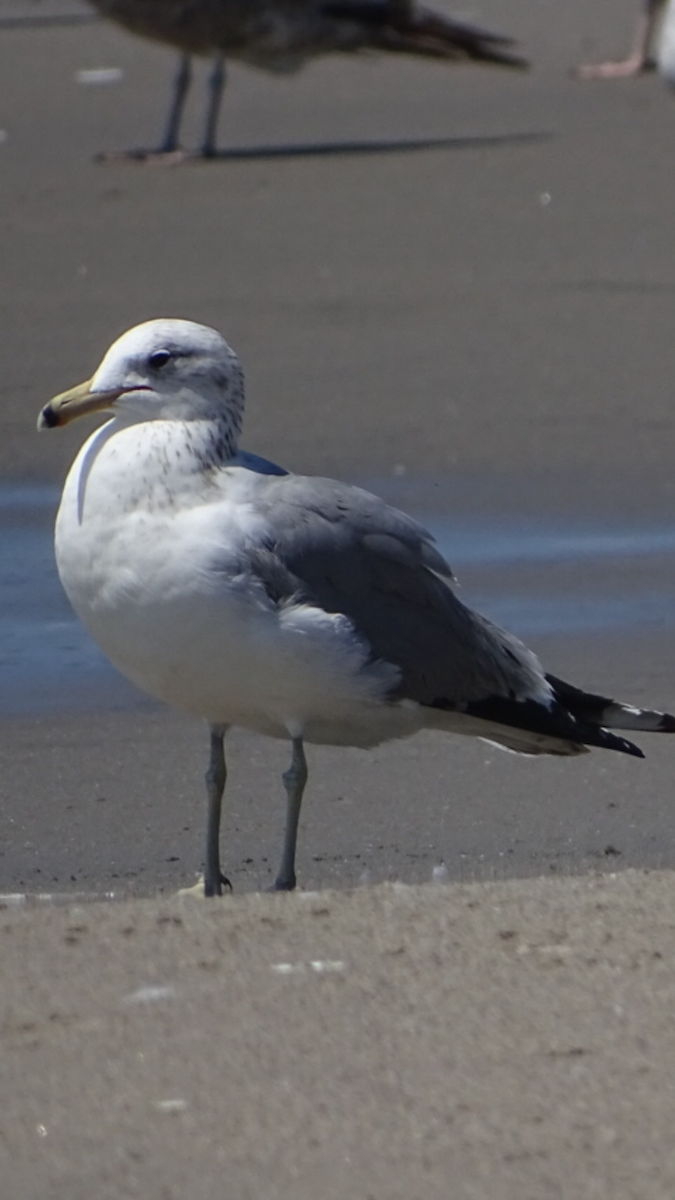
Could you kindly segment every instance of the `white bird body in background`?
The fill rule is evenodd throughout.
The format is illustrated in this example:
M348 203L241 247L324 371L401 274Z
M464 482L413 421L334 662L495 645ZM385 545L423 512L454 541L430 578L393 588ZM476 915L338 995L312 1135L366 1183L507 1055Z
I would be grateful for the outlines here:
M671 86L675 86L675 0L669 0L663 16L658 46L657 57L658 68L662 76Z

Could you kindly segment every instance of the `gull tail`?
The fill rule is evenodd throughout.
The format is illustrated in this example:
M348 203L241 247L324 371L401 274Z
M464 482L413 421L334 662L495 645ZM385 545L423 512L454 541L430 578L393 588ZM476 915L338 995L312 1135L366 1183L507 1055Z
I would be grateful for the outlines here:
M327 0L322 6L324 12L337 18L357 22L371 30L371 40L374 47L396 52L425 55L457 60L468 59L523 69L528 67L529 63L509 48L514 44L512 39L451 18L416 4L413 0Z

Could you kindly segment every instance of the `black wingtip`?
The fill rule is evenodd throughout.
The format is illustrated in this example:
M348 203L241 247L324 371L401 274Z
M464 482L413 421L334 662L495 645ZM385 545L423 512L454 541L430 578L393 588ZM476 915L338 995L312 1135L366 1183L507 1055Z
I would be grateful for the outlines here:
M553 690L556 698L573 716L577 721L590 723L606 729L623 729L651 733L657 732L668 733L675 733L675 716L669 713L648 709L643 709L623 704L604 695L588 692L566 682L551 674L547 674L546 678Z
M606 748L619 750L637 758L644 759L645 755L641 748L626 739L620 738L615 735L603 730L606 735L608 740L601 743Z
M593 747L622 752L638 758L645 758L644 753L637 745L602 726L580 718L561 704L555 702L549 706L533 699L515 701L508 697L494 695L463 705L460 712L488 723L493 727L499 725L517 730L522 734L530 733L539 738L550 739L553 744L548 750L540 745L536 753L555 753L555 742L568 743L581 747ZM431 706L442 709L451 709L457 706L438 697Z

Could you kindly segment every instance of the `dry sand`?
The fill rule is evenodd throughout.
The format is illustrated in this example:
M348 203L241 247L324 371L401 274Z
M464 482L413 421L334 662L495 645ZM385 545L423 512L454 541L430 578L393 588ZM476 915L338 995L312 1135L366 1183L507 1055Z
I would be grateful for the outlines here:
M201 851L203 735L196 724L152 707L74 712L66 678L62 711L0 721L0 888L3 892L116 894L149 898L63 908L35 902L2 912L0 1191L11 1200L199 1200L200 1196L497 1200L673 1197L673 876L655 868L675 866L672 741L644 738L645 763L597 753L574 762L524 762L481 745L428 736L369 754L316 750L299 846L301 882L320 896L240 895L267 885L278 854L284 748L245 734L234 737L225 858L238 895L210 907L169 893L194 879ZM6 481L60 481L84 430L36 439L34 416L48 396L86 376L116 333L151 315L181 315L219 326L243 355L250 386L245 445L299 470L337 474L413 500L417 480L437 495L437 514L536 515L545 521L671 522L675 499L673 472L675 102L655 77L617 84L578 85L567 74L572 63L625 48L638 0L550 3L485 0L471 15L518 37L537 66L528 77L407 62L322 62L287 82L232 68L220 139L231 148L320 146L325 153L259 153L171 170L92 162L96 151L150 143L158 132L172 56L104 24L2 30L1 18L28 7L0 0L0 200L2 215L1 462ZM619 631L534 640L550 670L634 702L675 707L673 622L652 621ZM576 582L563 562L532 573L532 599ZM78 70L121 66L122 82L99 88L78 82ZM441 858L453 883L401 889L381 880L426 881ZM78 4L36 0L30 10L74 12ZM392 146L431 138L446 144L405 152ZM343 152L357 141L381 146L377 153ZM366 871L374 884L349 893ZM462 572L467 600L476 578Z
M9 969L2 987L3 1195L22 1200L210 1199L216 1194L251 1200L382 1197L388 1200L577 1200L582 1197L670 1200L675 1184L673 1068L675 963L672 874L629 873L597 878L418 888L388 885L353 892L244 897L221 905L183 899L0 913L0 936Z

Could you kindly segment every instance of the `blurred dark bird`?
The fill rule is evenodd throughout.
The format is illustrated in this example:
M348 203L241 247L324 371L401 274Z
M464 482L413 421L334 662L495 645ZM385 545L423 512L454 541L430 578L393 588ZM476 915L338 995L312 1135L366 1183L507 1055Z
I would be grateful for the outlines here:
M315 56L336 52L379 51L428 56L456 61L468 59L512 67L525 68L528 64L511 51L512 40L445 16L408 0L89 0L95 9L134 33L176 47L180 52L179 67L174 81L163 139L154 154L172 154L178 151L181 120L191 77L191 60L194 55L212 57L214 64L210 79L200 156L211 157L216 154L216 131L220 104L225 81L225 59L229 57L274 73L294 72Z

